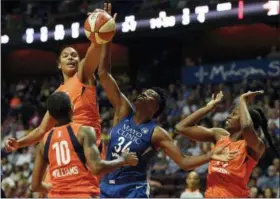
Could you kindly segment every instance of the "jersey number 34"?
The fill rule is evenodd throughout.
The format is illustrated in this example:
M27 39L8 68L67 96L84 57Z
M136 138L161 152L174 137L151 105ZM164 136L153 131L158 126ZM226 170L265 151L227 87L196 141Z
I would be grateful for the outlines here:
M126 149L129 153L130 149L129 146L131 145L132 141L130 141L124 145L125 139L124 137L119 137L118 142L119 143L115 146L114 147L114 148L117 153L122 152L124 152Z

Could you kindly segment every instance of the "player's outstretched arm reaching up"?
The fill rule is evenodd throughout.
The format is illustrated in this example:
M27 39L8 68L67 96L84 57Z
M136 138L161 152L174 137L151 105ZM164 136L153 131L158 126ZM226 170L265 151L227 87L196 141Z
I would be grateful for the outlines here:
M216 141L220 139L223 136L228 136L229 134L227 131L221 128L204 128L206 127L196 125L201 119L214 109L217 104L221 102L223 95L222 91L220 91L216 96L212 95L212 100L205 106L196 111L188 116L178 123L175 127L176 132L177 132L190 139L196 141L202 141L216 143Z
M132 107L130 103L126 97L122 94L114 78L112 77L111 72L111 42L108 43L102 46L101 53L100 64L98 68L98 75L100 79L100 82L105 92L115 111L113 125L115 125L122 119L128 115L132 109L131 107ZM110 3L105 5L104 7L107 7L107 11L110 15L111 13L112 7ZM116 13L113 18L116 19Z
M257 135L255 130L253 121L251 117L247 106L247 102L251 99L255 97L256 95L263 94L263 91L257 91L253 92L249 91L249 92L242 94L239 99L239 103L240 123L243 137L250 151L251 156L255 158L258 161L265 151L265 145L262 139Z
M91 43L87 51L85 57L81 61L76 50L70 47L66 47L61 53L58 60L58 69L62 70L64 81L65 82L70 78L77 74L78 79L82 84L93 86L94 84L94 78L93 73L95 72L100 60L100 55L101 45ZM14 138L9 138L6 144L7 151L11 151L34 144L40 141L46 132L50 130L54 126L56 122L50 115L47 111L39 127L30 132L28 135L17 140Z

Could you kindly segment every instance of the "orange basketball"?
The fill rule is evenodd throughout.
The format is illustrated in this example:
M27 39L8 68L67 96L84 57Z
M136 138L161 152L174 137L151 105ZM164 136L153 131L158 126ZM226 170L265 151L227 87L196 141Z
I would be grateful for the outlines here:
M90 41L97 44L104 44L112 40L113 37L116 31L116 25L114 20L107 12L103 11L95 11L89 15L84 24L84 28L85 34Z

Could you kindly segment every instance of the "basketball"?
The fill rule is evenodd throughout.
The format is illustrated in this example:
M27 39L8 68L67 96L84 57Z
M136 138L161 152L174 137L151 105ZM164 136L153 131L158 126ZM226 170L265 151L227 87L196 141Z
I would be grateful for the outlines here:
M98 44L104 44L112 40L116 30L116 25L114 20L107 12L100 10L102 11L96 11L90 14L87 18L84 24L84 29L86 37L92 42Z

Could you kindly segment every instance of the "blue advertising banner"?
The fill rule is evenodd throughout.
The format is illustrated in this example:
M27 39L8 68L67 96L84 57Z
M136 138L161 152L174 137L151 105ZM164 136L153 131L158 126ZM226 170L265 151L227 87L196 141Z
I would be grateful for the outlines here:
M272 77L280 77L280 60L272 59L274 60L265 59L260 60L251 60L230 62L221 64L217 64L201 66L188 67L182 68L181 78L184 84L199 84L218 83L232 81L239 81L245 79L260 79Z

